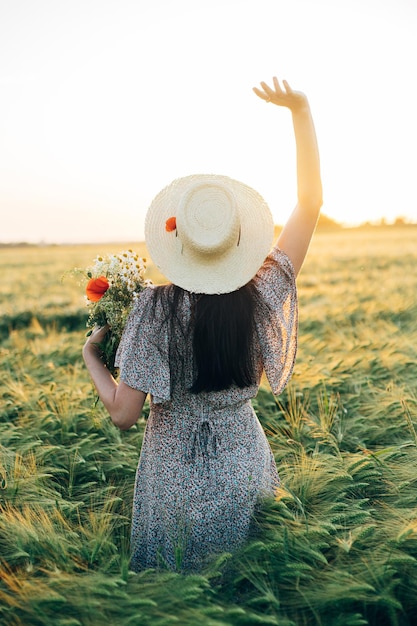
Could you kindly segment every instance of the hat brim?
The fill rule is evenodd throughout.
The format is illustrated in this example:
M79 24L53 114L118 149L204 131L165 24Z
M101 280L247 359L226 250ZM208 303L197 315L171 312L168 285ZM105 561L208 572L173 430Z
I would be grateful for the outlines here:
M145 237L148 250L153 262L162 274L175 285L193 293L220 294L235 291L250 281L256 274L263 263L271 248L274 230L272 215L267 204L260 194L245 184L225 176L204 174L176 179L159 193L152 202L148 210L145 221ZM190 187L200 183L219 184L220 183L228 187L235 197L240 223L240 234L237 242L221 255L214 257L197 254L182 245L180 237L176 231L168 232L165 227L166 221L175 215L181 199Z

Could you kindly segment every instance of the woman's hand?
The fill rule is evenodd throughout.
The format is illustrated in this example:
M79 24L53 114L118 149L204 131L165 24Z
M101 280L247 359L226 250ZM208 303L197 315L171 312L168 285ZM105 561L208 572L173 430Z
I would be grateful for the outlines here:
M90 351L99 352L99 346L103 341L110 328L109 325L106 325L102 327L95 327L90 334L87 339L84 345L83 351Z
M282 81L284 89L281 87L277 78L273 76L273 88L268 85L264 82L260 83L262 90L255 87L253 90L258 97L267 102L271 102L276 105L288 107L293 113L301 108L308 106L308 101L306 96L301 92L292 90L286 79Z

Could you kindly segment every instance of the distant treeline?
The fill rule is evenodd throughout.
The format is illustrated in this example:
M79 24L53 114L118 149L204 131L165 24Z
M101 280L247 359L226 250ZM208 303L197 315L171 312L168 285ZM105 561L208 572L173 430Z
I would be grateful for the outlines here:
M357 226L346 226L324 214L320 214L317 226L317 231L328 231L345 229L356 230L372 228L387 228L412 227L417 228L417 222L412 222L402 217L397 217L394 222L390 223L384 218L374 222L367 221ZM275 226L275 236L282 230L282 226Z
M10 247L26 248L35 247L46 246L50 247L51 246L57 246L61 244L49 243L41 242L37 243L21 242L0 242L0 248L12 248Z
M345 226L329 217L324 214L320 214L317 226L317 229L322 230L326 230L346 228L352 229L372 228L386 227L393 228L408 226L413 227L417 227L417 222L412 222L403 217L397 217L391 224L384 218L374 222L367 221L355 227Z

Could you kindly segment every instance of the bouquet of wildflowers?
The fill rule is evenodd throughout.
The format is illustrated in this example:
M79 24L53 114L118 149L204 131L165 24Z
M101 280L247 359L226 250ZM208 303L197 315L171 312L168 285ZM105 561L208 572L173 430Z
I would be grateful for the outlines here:
M89 315L86 326L91 329L87 334L91 334L93 327L109 324L109 330L104 341L100 346L103 361L112 374L116 374L114 364L116 352L129 314L137 297L144 288L150 281L144 279L146 259L141 258L130 249L119 253L105 256L98 256L91 267L84 272L89 280L86 286L86 302L89 309Z

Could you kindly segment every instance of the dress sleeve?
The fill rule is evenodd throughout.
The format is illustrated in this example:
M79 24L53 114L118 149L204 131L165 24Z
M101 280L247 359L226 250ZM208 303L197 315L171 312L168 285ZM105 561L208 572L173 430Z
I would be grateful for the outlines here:
M274 394L279 394L284 388L291 376L295 361L297 349L298 319L298 307L294 268L288 256L276 246L272 251L259 271L255 279L255 284L267 307L267 315L257 315L256 325L263 367L269 383Z
M151 394L154 403L161 403L170 399L170 376L168 354L168 339L167 334L153 318L152 311L152 288L148 287L141 294L135 303L134 307L129 316L117 351L115 364L119 369L120 379L132 388Z

